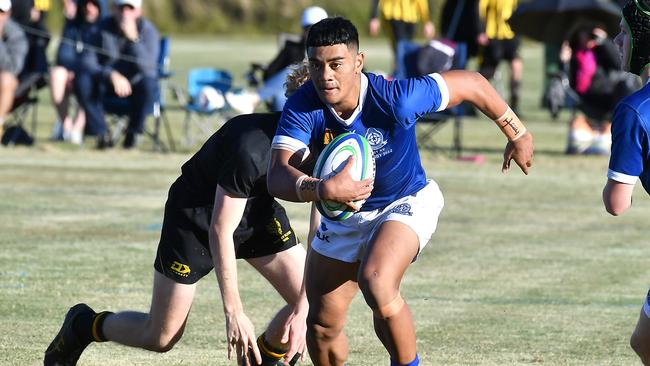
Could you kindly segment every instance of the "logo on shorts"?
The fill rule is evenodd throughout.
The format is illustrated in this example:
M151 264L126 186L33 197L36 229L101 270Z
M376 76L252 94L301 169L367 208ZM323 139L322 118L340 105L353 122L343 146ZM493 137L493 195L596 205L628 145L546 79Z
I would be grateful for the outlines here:
M381 131L375 128L369 128L366 132L365 137L368 141L373 150L374 151L378 150L382 148L387 144L387 140L384 137Z
M411 210L411 205L408 203L404 203L396 206L390 210L390 213L394 213L402 215L410 216L414 216Z
M316 236L319 240L324 241L328 243L330 242L329 239L329 235L327 235L323 234L320 230L317 230L316 235Z
M178 275L183 277L187 277L190 274L191 270L189 266L176 261L173 261L171 265L171 270Z
M329 243L329 235L322 233L329 230L324 222L321 222L320 228L318 230L317 229L316 236L319 240L324 241Z
M286 231L288 232L283 232L283 229L281 223L277 218L273 218L272 222L270 222L267 226L267 231L272 235L278 236L281 241L284 242L288 241L292 232L291 230Z

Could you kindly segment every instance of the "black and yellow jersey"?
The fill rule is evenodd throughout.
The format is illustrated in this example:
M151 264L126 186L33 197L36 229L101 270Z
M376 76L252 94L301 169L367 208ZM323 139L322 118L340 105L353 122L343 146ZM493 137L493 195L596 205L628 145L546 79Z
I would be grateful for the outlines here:
M429 0L374 0L372 8L371 17L374 18L381 14L381 17L386 20L395 20L410 23L426 22L430 21L430 7Z
M483 24L485 32L489 39L512 39L515 35L508 23L508 21L517 6L518 0L480 0L479 7L480 18Z

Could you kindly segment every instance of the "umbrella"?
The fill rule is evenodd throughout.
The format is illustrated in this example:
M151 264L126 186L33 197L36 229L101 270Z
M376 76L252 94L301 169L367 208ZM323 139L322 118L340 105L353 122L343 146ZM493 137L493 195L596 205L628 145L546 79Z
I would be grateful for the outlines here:
M515 33L543 42L560 44L567 37L569 32L578 24L601 24L610 35L618 34L621 15L621 10L619 6L613 3L600 0L533 0L519 5L509 20L511 27Z

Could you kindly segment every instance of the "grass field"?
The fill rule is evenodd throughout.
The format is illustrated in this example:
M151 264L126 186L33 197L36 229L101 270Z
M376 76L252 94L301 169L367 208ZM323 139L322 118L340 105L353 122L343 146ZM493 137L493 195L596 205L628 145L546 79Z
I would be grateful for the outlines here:
M401 288L416 317L419 352L424 365L639 365L627 343L650 280L646 256L650 203L638 186L633 209L620 218L609 217L602 207L600 194L605 178L608 158L564 156L567 113L554 123L538 106L541 90L541 48L528 44L525 49L524 118L536 139L535 166L528 177L515 170L504 176L500 171L500 156L505 140L496 127L485 118L464 120L464 155L485 155L482 165L458 161L444 151L421 150L427 173L439 182L447 201L435 235L417 262L410 267ZM39 113L38 145L31 148L0 148L0 365L41 365L43 352L58 329L68 307L82 301L97 309L145 311L149 306L154 259L167 189L194 148L171 154L152 153L148 150L96 152L89 146L82 149L46 141L54 117L44 92ZM109 344L94 344L81 356L80 365L227 365L224 320L216 281L212 275L201 281L183 340L171 352L161 355ZM211 65L233 70L240 86L248 62L267 60L274 52L273 39L173 39L172 57L176 83L182 84L185 71L191 67ZM371 314L358 295L349 314L347 332L350 338L350 366L387 365L387 355L372 332ZM240 284L245 306L259 331L281 303L279 297L244 263L240 263ZM383 40L370 42L367 47L369 70L388 68L388 54ZM304 238L307 224L307 207L288 203L289 214L298 233ZM435 137L439 145L450 146L451 128L447 126ZM178 136L183 114L172 109L169 114Z

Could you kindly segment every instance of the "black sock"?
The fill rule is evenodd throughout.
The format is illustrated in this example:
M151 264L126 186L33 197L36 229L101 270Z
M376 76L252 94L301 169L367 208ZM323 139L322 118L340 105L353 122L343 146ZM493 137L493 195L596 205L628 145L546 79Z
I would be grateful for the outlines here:
M258 349L259 347L260 351L262 358L262 366L272 366L276 365L277 361L283 358L286 353L286 350L279 349L271 345L266 341L264 332L257 339Z
M113 314L112 312L105 311L95 314L88 313L86 314L81 314L74 320L73 326L76 332L79 336L81 342L88 344L94 341L97 342L103 342L107 341L103 333L102 327L105 319L108 315Z

